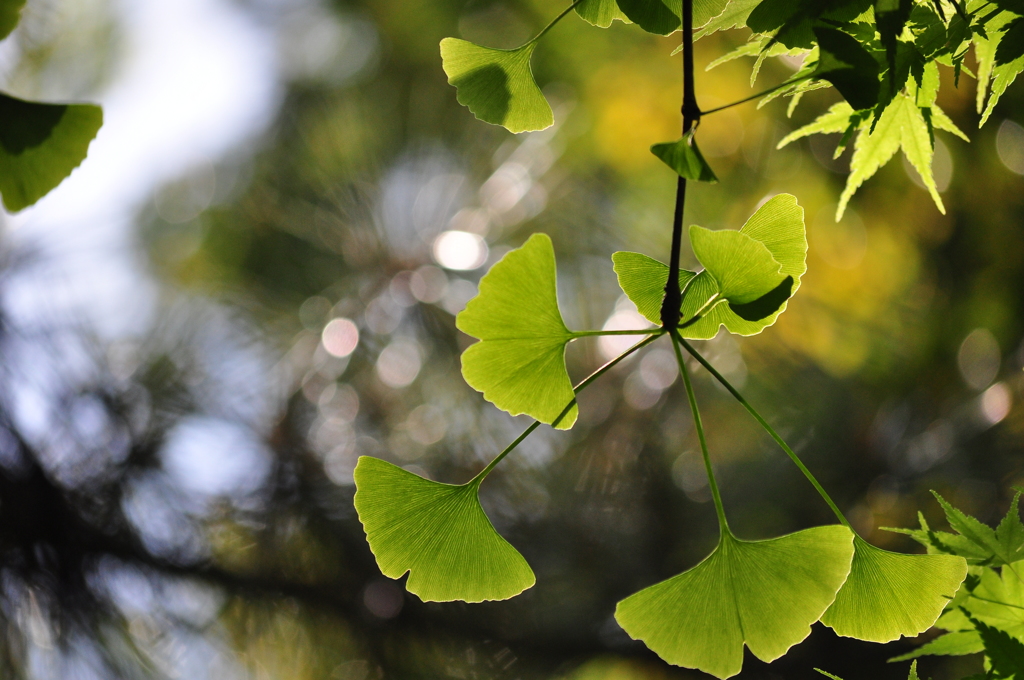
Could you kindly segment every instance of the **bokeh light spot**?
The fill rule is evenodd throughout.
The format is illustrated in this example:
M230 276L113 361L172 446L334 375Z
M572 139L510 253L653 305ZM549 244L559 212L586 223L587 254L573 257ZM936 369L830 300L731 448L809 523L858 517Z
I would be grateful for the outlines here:
M463 231L446 231L439 235L434 242L433 249L434 258L444 268L463 271L477 269L487 261L488 253L488 248L483 239L478 235Z
M999 382L988 388L982 395L980 402L981 415L989 425L994 425L1004 420L1009 413L1012 406L1012 393L1005 383Z
M983 389L992 383L998 374L1001 362L1001 356L999 346L993 334L985 328L978 328L971 332L963 341L958 351L957 362L963 380L971 387L977 390Z
M1011 120L1007 119L1001 123L996 136L996 150L1001 161L1008 169L1017 174L1024 175L1024 128Z
M324 328L322 332L322 342L325 350L334 357L345 357L350 355L357 347L359 340L359 331L354 322L346 318L337 318L330 321Z
M381 353L376 364L377 375L384 384L393 388L402 388L412 383L418 375L422 365L419 345L412 339L397 339L386 347Z

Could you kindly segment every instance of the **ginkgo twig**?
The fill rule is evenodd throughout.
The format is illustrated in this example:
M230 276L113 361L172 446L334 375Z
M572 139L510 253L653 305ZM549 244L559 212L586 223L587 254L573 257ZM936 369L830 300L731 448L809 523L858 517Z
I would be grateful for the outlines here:
M664 334L664 331L658 330L634 345L618 356L605 364L588 376L573 388L576 395L594 381L624 359ZM540 426L541 421L535 421L500 453L468 483L479 485L495 466L506 456L510 453L535 430ZM577 402L575 396L552 423L552 427L556 426L568 413Z
M684 383L701 449L710 487L719 521L721 533L731 535L713 468L711 463L705 435L689 372L681 353L679 343L684 341L679 337L677 332L673 331L671 337L674 351Z
M731 393L778 444L796 465L833 511L840 522L852 530L852 527L847 519L814 476L797 455L771 426L730 383L723 375L719 372L698 352L686 341L681 338L679 340L683 347Z

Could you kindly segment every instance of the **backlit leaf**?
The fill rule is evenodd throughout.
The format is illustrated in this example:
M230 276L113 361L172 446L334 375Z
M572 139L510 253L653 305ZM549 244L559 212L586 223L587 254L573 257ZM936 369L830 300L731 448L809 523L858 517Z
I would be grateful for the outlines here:
M662 35L667 35L679 29L681 24L681 12L682 0L617 0L621 11L633 22L647 32Z
M553 124L553 113L536 82L529 63L536 43L532 42L512 50L503 50L483 47L467 41L454 38L445 38L440 45L443 68L450 84L457 88L457 101L467 107L476 117L486 122L502 126L514 133L544 129Z
M984 645L977 631L972 630L947 633L919 647L913 651L890 659L889 662L899 662L914 659L923 656L958 656L976 653L984 649Z
M22 9L26 0L0 0L0 40L6 37L12 32L19 22Z
M575 10L580 17L593 25L605 28L609 27L614 20L618 20L628 22L628 18L623 14L615 0L583 0L576 6Z
M1018 508L1020 493L1016 494L1007 515L1003 519L998 528L994 530L976 519L952 506L937 493L933 492L946 514L947 520L952 528L983 551L988 557L987 561L991 567L1015 562L1024 558L1024 528L1021 524Z
M872 176L901 149L906 157L918 172L941 213L945 211L935 183L931 168L933 149L927 123L921 111L907 94L899 93L890 102L877 121L873 130L862 129L855 141L850 174L840 198L836 214L836 221L840 220L850 199L863 182Z
M638 312L653 324L661 325L660 312L665 293L665 285L668 279L669 267L659 261L639 253L629 252L617 252L612 255L613 267L620 287L637 308ZM685 290L688 283L696 274L682 268L679 273L680 290Z
M719 180L700 152L695 139L689 140L685 136L676 141L651 145L651 152L670 168L686 179L714 183Z
M692 248L697 258L713 278L722 297L734 304L750 303L777 287L785 277L780 271L781 265L773 258L772 254L764 244L739 231L725 230L714 231L697 226L691 226L689 233Z
M744 643L758 659L769 662L780 657L810 634L810 627L830 605L848 573L852 555L851 532L843 526L823 526L764 541L740 541L726 531L714 552L694 568L643 590L621 601L616 608L615 619L632 638L641 640L668 663L701 670L719 678L728 678L741 671Z
M933 625L950 599L954 597L967 573L967 564L963 558L949 555L909 555L890 552L870 545L859 537L854 539L855 553L849 577L838 594L834 603L822 617L820 621L841 636L876 642L887 642L903 636L914 637Z
M1024 643L1013 637L1005 631L972 618L972 622L975 626L982 640L986 657L991 667L991 675L996 678L1024 678Z
M853 37L841 31L829 28L817 27L813 31L818 42L819 52L818 63L813 77L829 81L855 110L866 109L875 105L878 100L879 86L877 61Z
M33 204L57 186L85 159L89 146L102 124L102 110L98 106L82 104L48 104L25 101L0 93L0 194L8 211L15 212Z
M1004 11L997 14L984 24L988 36L974 35L975 56L978 63L978 85L976 97L977 111L982 114L979 123L979 128L985 124L1002 95L1020 72L1024 70L1024 55L1005 63L998 63L997 57L1002 41L1013 37L1004 31L1017 17L1011 12ZM1009 56L1004 49L1003 56Z
M379 459L361 456L354 471L356 489L354 504L379 568L385 576L396 579L408 572L407 589L425 601L461 601L472 602L509 599L534 585L535 576L524 558L496 532L482 509L478 498L479 480L463 485L450 485L427 480Z
M959 608L946 611L935 625L954 632L975 629L963 612L964 609L974 618L1004 631L1018 639L1024 641L1024 583L1021 579L1024 575L1024 560L1003 566L997 571L991 568L982 568L980 580L968 597L962 599Z
M721 13L714 17L693 36L695 40L718 31L739 28L745 26L750 13L762 0L730 0Z
M810 123L792 132L779 141L776 148L780 149L798 139L820 133L824 134L845 132L850 123L851 118L855 113L851 106L845 101L841 101L832 105L829 110Z
M769 289L762 300L749 301L741 298L725 301L704 312L702 318L679 332L685 337L695 339L708 339L715 336L723 324L732 333L747 336L756 334L772 324L785 309L789 298L799 288L801 277L805 273L807 245L803 211L791 194L779 194L768 201L751 216L739 232L764 246L778 265L778 287ZM720 291L713 273L706 270L697 275L687 288L682 301L682 318L684 322L698 313L709 299ZM745 302L751 306L745 309L737 307Z
M564 358L565 345L575 337L565 326L557 303L555 257L550 238L544 234L534 234L523 246L506 254L481 280L478 294L456 318L456 325L463 332L480 340L462 353L462 372L466 382L499 408L513 415L525 414L551 425L574 398L573 387L566 370ZM575 404L555 427L569 429L576 420L577 409Z

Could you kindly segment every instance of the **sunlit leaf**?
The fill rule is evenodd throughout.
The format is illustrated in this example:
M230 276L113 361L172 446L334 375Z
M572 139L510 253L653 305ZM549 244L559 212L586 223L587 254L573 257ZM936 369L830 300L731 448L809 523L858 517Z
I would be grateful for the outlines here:
M689 140L685 136L676 141L651 145L651 152L675 172L686 179L714 183L719 180L700 152L695 139Z
M605 28L609 27L614 20L629 22L628 18L623 14L615 0L583 0L576 6L575 10L580 17L593 25Z
M534 585L535 576L524 558L496 532L482 509L478 497L479 482L475 480L465 485L449 485L427 480L382 460L361 456L354 471L356 489L354 504L379 568L384 575L396 579L408 572L407 589L425 601L461 601L472 602L509 599Z
M911 664L907 680L920 680L917 670L916 661ZM832 680L844 680L838 676L818 668L813 669L820 674ZM894 659L890 661L897 661Z
M922 513L918 512L918 516L921 528L917 529L893 528L883 527L884 530L908 535L926 547L930 554L948 554L961 556L968 560L969 564L989 563L993 557L993 553L989 550L976 544L962 535L931 529Z
M855 113L851 106L845 101L841 101L832 105L829 110L810 123L792 132L779 141L776 148L780 149L798 139L815 134L841 133L845 131L850 124L851 118Z
M853 37L841 31L829 28L817 27L813 31L818 42L819 52L818 63L813 77L829 81L855 110L866 109L875 105L878 100L879 86L877 62Z
M715 16L694 35L694 40L721 30L726 30L745 26L749 15L753 8L759 4L762 0L730 0L721 13Z
M615 619L632 638L639 639L668 663L701 670L723 679L741 671L744 643L756 657L768 662L778 658L809 635L811 626L831 603L849 571L852 554L851 532L840 525L813 528L766 541L741 541L724 532L716 551L692 569L645 589L621 601L616 608Z
M820 620L841 636L876 642L887 642L903 636L914 637L933 625L949 601L957 592L967 573L967 564L963 558L949 555L905 555L882 550L857 537L854 541L855 553L849 577L838 594L834 603Z
M20 21L21 12L26 0L0 0L0 40L8 36L14 29Z
M933 493L945 512L947 520L952 528L983 551L990 566L996 566L1015 562L1024 558L1024 526L1020 520L1018 507L1020 492L1015 495L1008 513L995 530L957 509L951 505L937 493Z
M665 293L665 285L668 279L669 267L655 259L639 253L622 251L612 254L613 267L620 287L637 308L638 312L653 324L661 325L660 312ZM696 274L682 268L679 273L680 290L685 290L688 283Z
M842 217L850 199L863 182L872 176L901 149L908 160L918 172L941 213L945 211L935 183L931 168L933 149L927 123L921 111L910 97L902 93L895 96L882 113L873 130L862 129L855 141L850 174L840 198L836 214L837 221Z
M995 678L1024 678L1024 643L1013 637L1005 631L971 617L971 621L975 626L983 644L986 657L990 665L991 676Z
M757 334L772 324L786 308L789 299L800 286L801 277L805 273L807 245L803 211L791 194L779 194L768 201L751 216L739 232L764 246L777 264L776 286L762 293L762 299L750 301L741 297L724 301L705 311L700 319L679 332L685 337L695 339L708 339L714 337L723 325L732 333L747 336ZM682 302L682 318L685 322L699 312L710 298L721 292L712 271L704 270L688 286ZM766 277L763 286L772 278ZM745 302L749 307L741 307Z
M776 288L786 276L779 272L781 265L773 258L770 250L762 243L741 231L725 230L714 231L697 226L691 226L689 236L694 254L715 281L720 295L731 303L738 304L750 303Z
M945 611L935 626L954 632L976 629L962 611L966 610L974 618L1005 631L1020 640L1024 640L1024 581L1024 560L1011 564L1002 566L999 571L989 568L981 569L980 580L968 597L962 598L957 608Z
M457 317L456 324L461 331L480 340L462 353L462 372L466 382L499 408L513 415L526 414L544 423L552 424L574 397L573 387L566 370L564 358L565 346L574 336L565 326L557 302L555 256L550 238L544 234L534 234L523 246L506 254L481 280L478 294ZM569 429L577 419L576 405L555 426L561 429Z
M512 50L503 50L483 47L467 41L454 38L445 38L440 45L443 68L450 84L457 88L457 101L467 107L476 117L486 122L502 126L514 133L544 129L553 124L553 113L532 75L530 61L536 42L531 42Z
M662 35L667 35L679 29L681 24L681 0L617 0L621 11L633 22L647 32Z
M925 656L960 656L980 652L985 648L978 631L972 630L947 633L919 647L911 652L892 658L889 662L901 662Z
M976 59L978 63L976 103L978 112L982 114L978 127L984 126L1002 95L1019 73L1024 70L1024 55L1006 63L998 63L997 57L1001 44L1008 36L1004 29L1018 18L1012 12L1004 11L997 14L984 24L987 36L975 35L973 39ZM1004 56L1008 56L1004 50Z
M85 159L89 146L102 124L102 110L98 106L82 104L48 104L25 101L0 93L0 194L8 211L15 212L33 204L57 186Z

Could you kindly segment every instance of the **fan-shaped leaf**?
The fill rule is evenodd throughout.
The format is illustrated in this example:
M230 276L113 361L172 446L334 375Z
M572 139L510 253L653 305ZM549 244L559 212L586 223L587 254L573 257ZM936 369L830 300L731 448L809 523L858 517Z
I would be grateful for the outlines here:
M685 136L676 141L651 145L651 152L682 177L693 180L714 183L719 180L700 152L695 139L689 142Z
M506 254L481 280L478 294L457 317L456 324L460 330L481 341L469 347L462 355L462 373L467 383L483 393L484 398L513 415L526 414L544 423L552 424L574 397L573 387L565 367L564 347L574 336L565 326L557 304L555 256L550 238L544 234L534 234L523 246ZM578 415L575 404L555 426L561 429L570 429Z
M61 183L86 157L89 146L102 124L102 110L97 106L81 104L48 104L25 101L0 93L0 194L7 210L15 212L33 204Z
M767 261L762 259L765 270L762 286L773 280L778 283L754 300L744 297L723 295L726 300L705 311L700 319L680 331L685 338L707 339L715 336L722 324L732 333L747 336L756 334L772 324L785 309L789 298L799 288L801 279L806 270L806 257L807 247L803 211L791 194L780 194L771 199L755 212L739 232L764 246L776 263L776 274L767 276ZM682 320L691 319L704 307L708 299L721 292L713 275L714 271L709 266L691 282L684 295L682 305ZM735 266L727 260L716 267ZM708 266L695 247L695 252L704 265ZM750 293L757 294L752 287Z
M553 113L533 77L530 62L536 43L532 42L512 50L503 50L483 47L467 41L453 38L445 38L440 45L443 68L450 84L457 88L457 99L460 104L467 106L476 117L486 122L502 126L514 133L545 129L553 123Z
M949 601L956 593L967 574L967 561L956 555L910 555L894 553L877 548L858 537L854 541L855 553L849 578L838 593L835 602L821 618L822 623L833 629L838 635L876 642L887 642L903 636L914 637L933 625Z
M696 668L720 678L728 678L741 671L744 643L760 660L771 661L785 654L788 649L808 636L811 626L830 605L849 572L852 555L851 531L840 525L813 528L766 541L741 541L725 532L717 549L696 567L626 598L618 604L614 617L632 638L642 640L665 661L675 665Z
M472 602L509 599L534 585L535 576L524 558L496 532L482 509L478 497L479 482L475 480L465 485L449 485L427 480L379 459L361 456L354 471L356 488L354 503L371 549L383 574L396 579L408 572L407 589L425 601L461 601Z
M679 29L681 24L681 0L618 0L618 4L622 12L633 22L648 32L660 35L667 35Z
M0 0L0 40L6 37L12 32L19 22L21 10L25 4L25 0Z
M638 312L653 324L661 325L660 312L665 293L665 285L668 279L669 267L659 261L642 254L623 251L612 254L613 266L620 287L637 308ZM688 283L696 274L690 271L681 269L679 273L680 290L685 290Z
M580 17L593 25L605 28L609 27L614 20L629 22L628 18L622 12L619 8L616 0L583 0L576 6L575 10Z
M697 258L716 282L719 294L731 303L740 304L750 303L776 288L785 277L780 271L781 265L774 258L766 246L748 235L739 231L725 230L714 231L697 226L691 226L689 233L692 248Z

